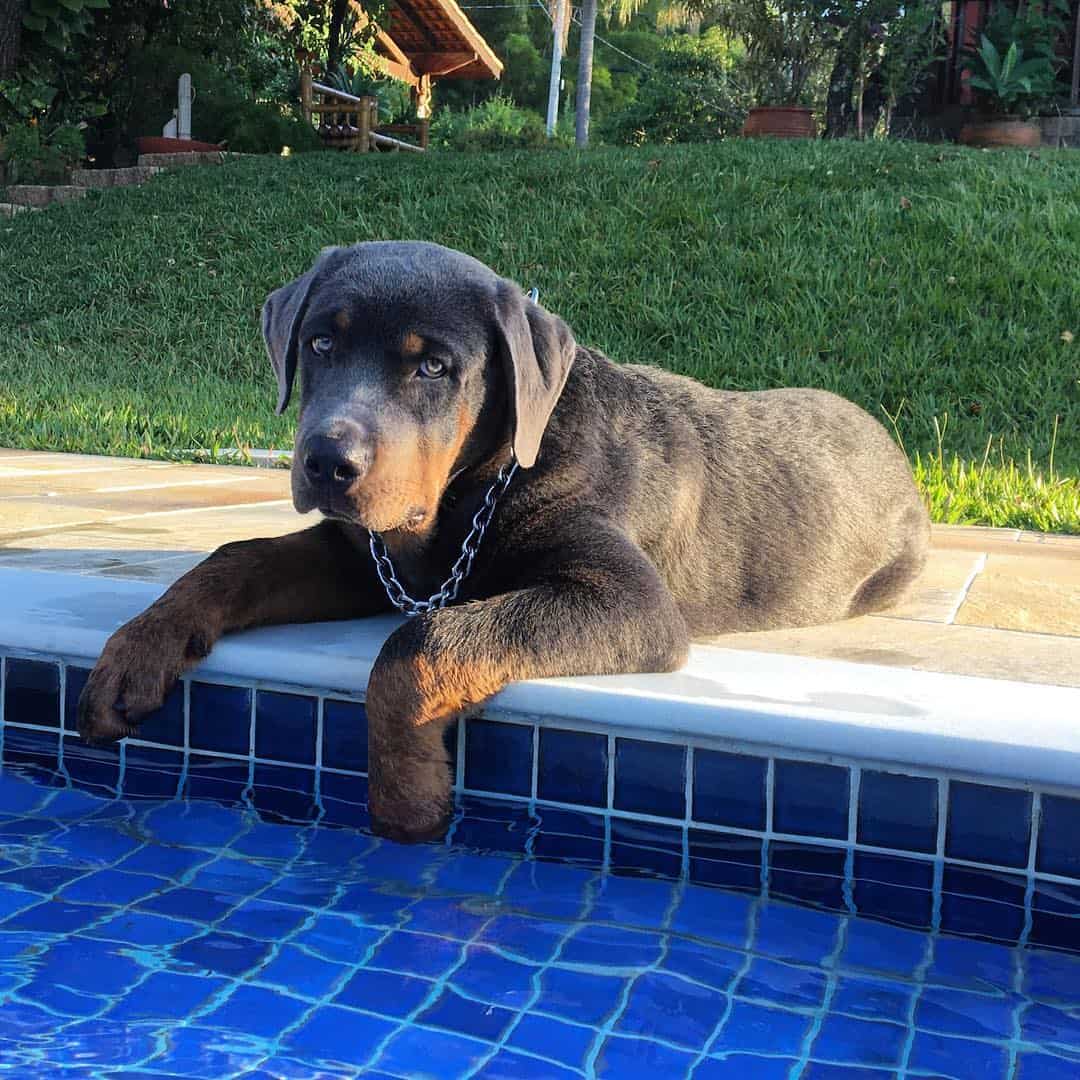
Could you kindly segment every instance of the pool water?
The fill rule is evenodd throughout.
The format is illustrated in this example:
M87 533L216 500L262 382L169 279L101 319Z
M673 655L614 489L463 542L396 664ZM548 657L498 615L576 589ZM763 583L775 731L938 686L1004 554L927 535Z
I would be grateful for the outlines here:
M1080 1077L1080 956L905 929L885 923L651 876L614 876L583 866L446 845L398 847L354 829L266 822L254 810L202 801L106 799L68 786L52 786L8 768L0 776L0 1070L10 1077L268 1077L319 1080L343 1077L545 1078L602 1077L876 1080L891 1077L1051 1079Z

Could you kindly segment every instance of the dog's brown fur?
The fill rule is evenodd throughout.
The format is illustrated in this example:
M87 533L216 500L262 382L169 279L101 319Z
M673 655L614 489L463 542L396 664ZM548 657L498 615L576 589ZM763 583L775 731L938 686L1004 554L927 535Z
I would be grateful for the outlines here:
M264 310L264 331L279 383L279 410L287 405L297 369L302 369L302 400L293 471L294 502L301 511L318 507L328 519L301 534L223 546L110 639L79 701L80 731L95 742L133 734L182 673L206 655L223 633L263 624L363 617L391 609L368 552L368 529L378 530L412 596L426 597L442 584L494 476L514 453L522 467L498 507L457 605L411 619L389 636L375 664L368 691L371 818L381 833L405 841L438 835L449 821L451 783L442 734L448 720L483 703L509 682L532 677L672 670L683 662L691 636L824 622L885 608L904 594L924 563L930 527L905 459L881 426L855 405L818 390L723 393L653 368L619 366L575 343L566 325L469 257L426 244L375 243L328 251L305 276L271 296ZM422 365L430 358L444 363L445 375L428 378Z

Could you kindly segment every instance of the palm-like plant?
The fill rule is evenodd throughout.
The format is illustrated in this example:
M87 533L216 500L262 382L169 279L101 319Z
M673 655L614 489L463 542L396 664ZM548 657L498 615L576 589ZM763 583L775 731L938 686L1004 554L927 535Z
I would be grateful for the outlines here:
M984 33L978 49L969 53L965 67L969 74L970 85L981 94L990 111L1003 114L1022 113L1053 92L1054 84L1054 67L1046 55L1038 55L1025 59L1022 47L1014 39L1003 54Z

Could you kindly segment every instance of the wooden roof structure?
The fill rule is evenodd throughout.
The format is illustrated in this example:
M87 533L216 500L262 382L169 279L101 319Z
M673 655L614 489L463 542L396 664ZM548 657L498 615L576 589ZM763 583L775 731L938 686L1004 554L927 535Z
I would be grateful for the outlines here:
M500 78L504 66L480 33L473 25L455 0L391 0L387 27L379 30L375 45L387 74L416 87L422 82L443 78L464 79Z

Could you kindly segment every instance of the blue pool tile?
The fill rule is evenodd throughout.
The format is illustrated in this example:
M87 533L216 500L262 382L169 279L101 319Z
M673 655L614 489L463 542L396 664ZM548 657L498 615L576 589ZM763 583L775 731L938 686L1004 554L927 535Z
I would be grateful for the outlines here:
M659 925L680 895L678 887L674 882L636 877L627 877L605 874L596 879L593 886L591 917L598 920L633 925Z
M607 737L603 735L542 727L539 733L538 797L545 800L599 807L607 805Z
M1077 843L1077 838L1080 834L1080 799L1044 794L1041 800L1041 814L1036 867L1041 872L1080 879L1080 847Z
M147 1062L148 1068L171 1075L194 1077L220 1077L241 1075L265 1057L265 1046L255 1040L235 1037L224 1041L219 1032L202 1026L173 1027L165 1040L165 1049Z
M36 932L52 934L71 934L86 927L101 916L101 912L95 907L56 900L46 900L8 917L2 925L5 932Z
M72 990L49 979L34 978L20 986L18 992L21 1000L46 1008L71 1018L84 1018L96 1015L103 1011L109 1003L108 997Z
M230 851L224 851L211 861L202 866L186 883L189 887L220 893L227 897L232 897L234 902L267 886L275 884L285 875L279 870L237 856Z
M807 902L836 910L846 910L843 888L846 855L843 850L783 841L771 841L768 848L770 868L769 875L771 894L779 897Z
M507 879L502 889L501 900L508 905L529 910L531 914L560 919L578 919L583 912L595 874L590 869L558 863L527 861L520 864Z
M172 918L207 924L221 919L236 903L236 897L184 886L169 889L142 900L139 904L140 910L149 911Z
M531 852L537 859L553 859L590 866L601 866L604 858L604 819L598 815L538 805L535 810L536 830L532 839Z
M317 699L311 696L265 691L256 693L255 750L256 757L304 765L315 765L316 756L317 722Z
M1080 956L1032 948L1025 956L1024 991L1033 997L1046 1001L1068 1003L1075 1003L1076 988L1080 983Z
M351 970L348 966L328 960L301 949L295 945L287 943L258 970L254 978L260 982L267 983L291 993L315 998L324 996L342 985L342 981Z
M660 972L645 972L632 983L626 1004L615 1025L616 1033L653 1038L695 1051L701 1050L716 1028L718 1018L723 1015L728 1000L721 991L689 982L684 979Z
M127 874L122 870L109 868L97 871L72 882L59 896L78 904L114 904L123 907L168 886L166 879L147 874Z
M824 1019L811 1047L811 1057L857 1066L893 1068L899 1065L907 1037L907 1027L899 1024L879 1022L828 1013Z
M751 1077L755 1080L789 1080L797 1061L789 1058L767 1057L735 1053L722 1058L706 1058L698 1065L693 1074L694 1080L747 1080Z
M531 815L527 804L506 802L474 796L470 796L462 800L462 815L455 825L454 836L455 842L465 847L487 852L493 851L515 854L524 853L536 827L536 819Z
M919 1028L941 1034L1008 1041L1012 1036L1017 1002L1011 995L1001 996L931 986L927 986L919 999L915 1017L916 1024Z
M165 878L177 879L201 864L209 862L215 857L211 852L192 849L146 844L136 849L119 863L116 869L131 873L151 874Z
M360 968L333 999L336 1004L378 1013L401 1019L407 1017L425 1001L431 992L434 984L427 980L400 973Z
M309 913L302 909L263 901L259 899L250 899L240 904L220 922L220 928L227 932L277 942L296 929L309 917Z
M323 709L323 734L322 763L324 767L366 773L368 768L367 725L366 710L362 703L331 699L325 699Z
M42 784L54 783L57 771L60 746L60 738L56 732L27 730L5 726L2 750L2 758L4 766L15 766L24 778Z
M927 928L931 925L933 904L933 866L931 862L892 856L858 852L854 856L853 872L854 878L853 899L858 913L913 927Z
M830 1007L832 1012L880 1021L889 1021L899 1024L907 1024L912 1001L916 988L915 984L909 981L884 978L877 976L863 976L844 973L838 978Z
M237 978L250 970L267 957L270 950L269 943L244 938L238 935L210 931L194 939L173 947L172 954L176 961L196 971L206 971Z
M580 1070L597 1035L592 1028L570 1024L547 1016L525 1013L506 1041L508 1045L546 1058L553 1059L572 1069Z
M1023 878L1001 872L972 870L946 865L944 869L941 908L941 927L946 931L979 938L1011 942L1018 940L1024 926L1024 905L1025 883Z
M927 939L925 934L882 922L861 919L849 921L841 961L843 967L884 974L910 977L925 960L927 953Z
M683 820L686 812L686 746L633 739L617 738L615 744L615 758L614 807L618 810Z
M405 1077L424 1077L433 1080L456 1080L463 1075L467 1075L489 1056L491 1049L488 1044L448 1033L413 1026L402 1029L389 1041L376 1063L377 1067L385 1071Z
M250 986L238 986L219 1007L199 1017L200 1024L243 1032L247 1035L270 1040L278 1038L285 1029L292 1026L311 1005L302 1001L271 990Z
M446 938L462 941L470 940L489 921L490 913L471 910L471 906L454 899L447 899L440 897L426 896L420 899L409 898L407 912L403 915L408 921L408 929L417 933L430 933ZM387 925L396 924L400 919L394 917L385 921ZM406 903L406 898L388 898L401 904Z
M660 970L678 975L715 990L725 991L731 988L733 982L743 963L743 955L730 948L719 947L700 941L687 941L671 937Z
M129 744L126 748L125 767L123 777L123 795L127 798L172 799L178 794L183 773L183 752L145 747L136 747Z
M1000 992L1010 988L1014 985L1016 960L1013 950L1006 945L950 936L936 938L931 962L926 975L927 981L932 983L987 992ZM1028 962L1037 955L1034 951L1028 951ZM1080 966L1075 973L1080 978Z
M170 692L162 706L142 720L139 727L138 737L143 740L180 748L184 747L184 683L178 683Z
M6 658L5 710L5 721L60 727L60 682L59 665L51 662L12 658Z
M368 793L366 778L362 776L330 773L323 770L319 778L320 787L319 802L323 813L320 820L326 824L344 826L354 829L366 830L371 826L367 803Z
M560 965L589 967L594 970L607 967L632 969L649 967L661 959L664 941L656 932L584 923L569 931L559 958Z
M87 930L86 935L92 938L149 947L168 947L188 939L200 929L191 923L151 913L135 911L126 911L106 921Z
M616 872L641 872L677 878L682 871L684 831L676 826L612 818L611 823L611 850L610 861L611 869Z
M253 768L253 785L250 796L253 805L263 819L275 822L302 822L314 820L319 813L315 798L315 773L313 769L265 764L256 762Z
M777 759L774 768L774 794L773 827L776 832L844 839L848 836L848 810L850 786L850 770L844 767L810 762Z
M419 1024L443 1029L449 1032L492 1042L498 1041L505 1033L516 1016L515 1012L509 1009L464 997L451 989L445 989L438 998L416 1018Z
M146 972L144 966L130 956L129 943L139 943L133 938L124 938L124 944L101 941L79 935L50 944L47 950L35 957L37 976L44 981L62 983L71 991L114 997L124 993L137 983ZM7 1012L12 1003L7 1001L4 1006L4 1019L7 1024L11 1022Z
M402 895L396 891L374 892L368 884L359 884L346 887L332 897L332 906L334 911L357 920L367 926L388 929L399 926L409 918L409 913L417 898L409 894Z
M189 744L194 750L245 755L249 754L251 719L251 692L249 688L197 682L192 682L190 687Z
M938 780L864 769L861 775L858 815L858 842L874 846L931 853L936 850L938 823Z
M353 920L329 914L317 916L313 924L294 936L293 942L330 960L349 963L361 963L372 946L382 938L382 931L360 925Z
M921 1070L937 1077L948 1077L952 1080L968 1080L975 1077L1007 1077L1007 1054L1004 1047L989 1043L943 1036L923 1031L916 1031L912 1045L908 1064L910 1070Z
M511 724L474 718L466 723L465 746L465 785L468 789L517 796L529 796L531 792L532 776L533 728L529 725Z
M709 1049L712 1055L730 1052L755 1052L773 1055L798 1055L811 1021L809 1016L787 1010L736 1000L716 1040Z
M434 979L442 977L459 961L462 949L461 943L441 939L428 935L414 934L407 931L397 931L391 933L379 944L368 962L369 966L394 971L407 972L412 975Z
M0 922L39 903L41 899L38 895L19 889L6 888L0 888Z
M621 1003L628 979L619 976L598 974L551 967L540 974L541 992L536 1001L529 1006L530 1011L549 1014L579 1023L599 1026L615 1014Z
M193 847L207 847L226 846L234 839L247 830L244 819L232 810L209 803L173 801L149 810L143 818L143 825L149 833L162 843Z
M1080 931L1080 887L1056 884L1046 884L1035 889L1032 898L1032 919L1029 941L1034 944L1070 948L1075 947Z
M611 1036L604 1042L596 1062L596 1076L608 1080L655 1080L659 1077L674 1077L686 1075L695 1058L692 1053L681 1051L646 1039Z
M73 785L93 794L105 796L115 794L119 786L120 772L120 746L92 747L84 743L76 736L64 736L62 742L63 768Z
M520 962L510 957L502 956L491 948L481 945L470 945L465 950L465 958L452 972L449 978L452 986L470 997L516 1009L523 1008L529 1001L534 993L533 979L536 969L533 965Z
M1039 1053L1022 1053L1017 1056L1015 1080L1075 1080L1077 1068L1076 1061Z
M1080 1057L1080 1017L1076 1013L1075 1007L1068 1010L1041 1003L1034 1003L1022 1013L1021 1028L1022 1036L1028 1041L1065 1050Z
M1031 793L1023 790L952 781L949 790L949 810L945 853L947 857L994 865L1025 867L1028 861L1032 800Z
M764 830L766 825L766 794L767 758L697 749L694 753L693 816L695 821L748 829Z
M157 1050L157 1042L152 1033L144 1029L134 1029L107 1018L103 1019L89 1019L67 1025L64 1029L65 1057L84 1065L121 1066L148 1057Z
M526 961L540 964L552 960L567 936L568 929L565 924L522 914L503 914L490 919L478 935L476 940Z
M799 1080L894 1080L898 1074L893 1070L871 1068L853 1067L827 1062L812 1062L808 1063L801 1075Z
M836 950L838 933L842 924L837 914L784 904L765 903L758 910L753 947L755 952L781 960L817 965Z
M193 754L189 759L183 794L190 799L207 799L226 805L236 805L244 802L245 794L249 787L251 766L248 762L216 757Z
M754 899L746 895L693 886L685 888L670 918L670 926L672 930L698 937L720 944L743 948L747 942L751 918L756 904Z
M67 883L87 873L85 867L79 866L40 864L16 867L0 872L0 887L12 887L38 894L50 894L62 889ZM42 897L28 897L35 903ZM75 899L64 896L69 900Z
M504 1049L494 1055L480 1070L472 1075L475 1080L573 1080L580 1074L565 1069L548 1059L543 1060Z
M735 994L744 998L763 999L778 1005L795 1008L816 1008L823 1002L826 989L826 977L821 971L758 957L754 959L735 987Z
M762 864L762 841L758 839L690 828L688 832L689 858L689 879L695 883L754 892L760 891Z
M66 687L63 717L63 726L66 731L73 732L77 731L77 712L78 700L90 674L90 669L67 664L65 676Z
M284 1038L283 1043L292 1050L302 1053L306 1058L329 1063L340 1062L347 1065L362 1066L368 1063L385 1039L394 1032L398 1025L394 1021L333 1005L322 1005L298 1027Z

